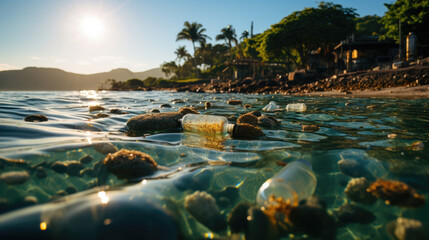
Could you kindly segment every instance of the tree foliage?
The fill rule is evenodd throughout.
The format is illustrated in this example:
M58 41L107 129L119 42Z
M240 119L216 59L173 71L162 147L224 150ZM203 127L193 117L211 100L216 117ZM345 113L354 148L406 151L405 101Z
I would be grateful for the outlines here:
M206 42L206 39L210 39L210 37L205 34L206 29L200 24L196 22L190 23L187 20L184 24L184 28L179 32L177 36L176 41L183 40L188 40L192 42L194 50L194 57L195 55L195 47L196 49L195 43L197 42L201 44Z
M376 35L380 36L385 34L385 29L383 24L381 21L382 17L375 15L370 15L355 19L356 23L356 35L358 36L371 35Z
M392 4L385 4L388 10L382 18L382 22L387 30L386 34L383 35L383 39L390 38L394 39L397 43L399 40L399 21L401 22L402 32L405 36L409 32L413 32L417 35L419 44L425 45L429 44L429 33L428 29L429 23L429 0L398 0Z

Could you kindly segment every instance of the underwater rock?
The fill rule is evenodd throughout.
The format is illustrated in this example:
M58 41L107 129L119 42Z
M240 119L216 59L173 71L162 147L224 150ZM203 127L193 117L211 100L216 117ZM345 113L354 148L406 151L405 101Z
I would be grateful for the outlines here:
M253 111L248 113L251 114L257 117L258 117L262 116L261 112L257 110Z
M156 109L152 109L151 108L150 113L160 113L160 110L155 108Z
M349 223L353 223L368 224L374 221L375 217L373 213L355 205L346 203L339 208L336 213L337 218L340 225L344 225Z
M103 113L100 112L96 114L95 117L96 118L103 118L110 117L110 115Z
M367 191L377 198L384 200L387 205L393 205L403 207L416 208L421 207L425 204L425 200L424 196L417 193L415 189L402 182L398 181L390 180L383 180L379 179L371 184Z
M59 161L54 162L51 166L51 169L55 171L56 172L61 174L66 172L67 170L67 165L63 162Z
M69 193L67 194L72 194L77 192L77 189L73 186L68 186L65 190L65 192Z
M428 225L424 224L420 221L414 219L402 218L400 217L388 223L386 227L386 230L390 237L395 240L424 240L429 239L429 234Z
M220 207L225 207L229 205L232 202L236 201L239 197L239 190L237 187L233 186L229 186L225 187L219 191L212 194L219 206L220 205L224 205Z
M24 121L29 122L41 122L48 121L48 118L44 115L29 115L24 118Z
M245 104L243 107L246 109L252 108L252 105L248 104Z
M88 108L90 112L93 111L98 111L106 109L100 105L92 105L88 107Z
M26 167L28 164L25 160L21 159L12 159L0 157L0 165L9 166L15 166L22 167Z
M302 131L309 132L314 132L319 130L320 128L316 125L302 125Z
M245 232L245 240L257 240L261 239L270 240L274 240L278 239L277 232L275 228L270 220L259 207L249 207L247 214L247 221L248 219L247 226Z
M185 207L188 212L198 221L203 224L211 230L217 232L225 230L227 225L224 217L221 213L219 208L214 199L211 195L205 192L196 191L192 194L185 196Z
M67 168L66 171L66 173L70 176L78 176L80 175L80 171L84 169L84 166L78 161L67 161L63 162Z
M189 114L199 114L199 112L189 107L182 107L178 112L184 116L184 115Z
M207 101L206 103L205 101L205 108L207 109L211 107L212 106L211 102Z
M255 116L251 114L247 113L247 114L242 115L237 119L237 123L239 124L243 124L244 123L249 124L255 126L259 125L258 124L258 118Z
M122 149L117 152L112 154L108 154L103 161L103 163L108 171L116 175L120 179L129 179L141 177L149 175L153 173L157 170L157 164L150 155L139 151Z
M29 206L36 205L38 203L38 199L34 196L26 196L20 203L19 205L23 207L25 206Z
M111 143L102 142L100 143L96 143L92 144L93 149L100 153L106 155L109 153L114 153L118 151L118 148L114 145Z
M37 178L46 178L47 176L47 172L45 168L41 166L40 166L36 168L35 174Z
M226 104L231 105L242 105L242 101L240 100L230 100L226 102L228 103Z
M124 112L119 109L115 108L111 109L108 111L113 114L128 114L128 112Z
M258 117L258 125L262 127L269 128L274 128L280 126L280 124L274 117L270 116L264 116L266 115Z
M289 215L289 219L294 227L298 232L302 232L307 234L312 237L324 239L329 240L334 240L336 235L336 224L335 220L326 210L326 204L316 197L313 196L305 200L302 200L297 207L292 208Z
M171 108L171 105L167 104L162 104L158 107L163 108Z
M245 138L252 139L260 137L265 135L260 128L252 125L243 123L244 124L236 124L235 128L234 126L233 134L232 134L234 138Z
M372 204L377 200L371 193L367 192L367 187L368 189L371 184L371 182L367 180L368 179L361 177L363 178L354 178L349 181L344 191L346 196L352 200L353 201L366 204Z
M178 128L180 126L179 121L183 116L180 112L156 113L149 113L141 115L136 116L129 119L126 124L129 130L130 131L136 133L148 131L154 131L165 130L174 128Z
M411 146L411 149L415 151L422 151L424 148L424 143L421 141L415 141L417 142L413 142Z
M9 171L11 172L6 172L1 174L0 176L0 180L6 183L7 184L21 184L27 181L30 176L28 172L26 171Z
M364 177L368 179L369 180L374 180L374 177L368 170L365 166L366 165L355 160L349 159L342 159L337 163L339 168L342 173L348 176L357 178Z
M248 210L254 205L246 202L241 202L235 206L230 213L228 217L228 224L232 233L237 233L244 232L247 228L248 219L247 221L248 214Z
M84 156L79 159L79 162L82 164L87 164L92 162L93 161L93 157L90 155L88 154Z

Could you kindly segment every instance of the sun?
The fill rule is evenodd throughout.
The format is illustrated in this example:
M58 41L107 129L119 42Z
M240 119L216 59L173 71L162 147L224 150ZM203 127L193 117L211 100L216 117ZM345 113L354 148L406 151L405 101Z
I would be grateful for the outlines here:
M97 40L101 38L104 32L105 28L102 20L99 18L95 16L87 16L83 18L82 19L80 25L82 33L88 38L92 40Z

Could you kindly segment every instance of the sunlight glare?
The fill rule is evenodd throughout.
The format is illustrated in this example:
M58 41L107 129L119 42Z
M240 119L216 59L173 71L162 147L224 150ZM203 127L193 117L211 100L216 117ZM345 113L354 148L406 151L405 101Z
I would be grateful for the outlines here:
M82 19L81 24L81 29L84 35L90 39L94 40L98 40L102 35L104 31L104 25L100 18L99 18L95 16L87 16Z

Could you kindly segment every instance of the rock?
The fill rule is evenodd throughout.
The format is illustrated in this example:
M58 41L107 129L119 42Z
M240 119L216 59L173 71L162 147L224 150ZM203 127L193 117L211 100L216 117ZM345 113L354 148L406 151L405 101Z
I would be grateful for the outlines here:
M108 154L103 161L103 163L106 167L108 171L114 174L121 179L128 179L137 178L149 175L153 173L157 170L157 164L150 155L139 151L122 149L114 154Z
M424 149L424 145L422 141L415 141L417 142L413 142L411 146L411 149L415 151L422 151Z
M23 201L19 204L24 207L25 206L29 206L36 205L38 203L38 199L34 196L27 196L22 200Z
M77 189L73 186L68 186L65 190L65 192L69 193L67 194L72 194L77 192Z
M289 219L294 227L298 232L302 232L307 234L312 237L324 239L331 240L335 239L336 233L336 224L335 220L332 216L327 213L326 208L326 204L320 200L316 197L313 196L305 200L302 200L297 207L292 208L289 215Z
M84 156L79 159L79 162L82 164L87 164L92 162L93 161L93 157L90 155L88 154Z
M360 177L364 177L368 179L369 180L374 180L374 176L369 172L364 163L361 163L355 160L351 159L342 159L337 163L339 168L342 173L346 175L351 177L355 177L359 178Z
M388 136L386 137L391 138L396 138L399 136L397 134L391 133L393 134L388 134Z
M22 167L26 167L28 164L25 160L21 159L12 159L0 157L0 165L9 166L15 166Z
M258 118L255 116L251 114L247 113L247 114L242 115L237 119L237 123L239 124L243 124L244 123L249 124L255 126L259 125L258 124Z
M424 196L417 193L415 189L400 181L378 179L378 180L371 184L367 191L376 197L383 200L388 205L394 205L396 206L414 208L421 207L425 204L425 200Z
M90 112L93 111L100 111L105 109L105 108L99 105L92 105L88 107L88 108Z
M232 233L237 233L244 232L247 228L248 219L247 221L248 212L249 208L253 206L252 204L245 202L241 202L235 206L230 213L228 217L228 224Z
M37 178L45 178L47 177L47 173L44 167L40 166L36 168L35 174Z
M302 125L302 131L309 132L314 132L319 130L319 127L316 125Z
M259 207L249 207L247 214L247 227L245 231L245 239L248 240L260 240L258 239L274 240L278 239L277 232L270 220Z
M163 108L171 108L171 105L167 104L162 104L158 107Z
M265 135L260 128L249 124L244 124L236 124L236 126L234 128L232 136L235 138L241 138L254 139Z
M58 161L56 162L55 162L51 165L51 169L55 171L56 172L61 174L66 172L67 170L67 166L64 162Z
M203 224L211 230L217 232L222 231L226 229L226 221L214 199L211 195L205 192L196 191L192 194L185 197L185 207L188 212L198 221Z
M261 112L256 110L248 113L251 114L257 117L258 117L262 116Z
M428 225L424 224L420 221L414 219L402 218L401 217L387 224L386 228L387 232L392 239L399 240L424 240L429 239Z
M30 176L28 172L26 171L9 171L11 172L6 172L1 174L0 176L0 180L6 183L7 184L21 184L27 181Z
M27 122L41 122L48 121L48 118L46 116L42 115L29 115L24 118L24 120Z
M214 192L213 195L218 203L221 198L225 198L227 199L231 202L233 202L239 198L239 190L237 187L233 186L229 186L225 187L218 192Z
M237 117L235 115L231 115L226 118L230 121L234 121L233 122L237 120Z
M199 114L199 112L189 107L184 107L182 108L181 108L178 112L184 116L184 115L189 114Z
M262 116L258 117L258 125L262 127L269 128L274 128L280 126L280 124L274 117L270 116Z
M67 161L63 162L66 166L67 167L66 172L69 176L78 176L80 175L80 171L84 169L84 166L78 161Z
M205 101L205 108L207 109L211 107L211 103L207 101L206 103Z
M115 114L127 114L127 112L123 112L119 109L115 108L111 109L110 108L109 112Z
M367 188L371 185L371 182L367 180L368 179L361 177L363 178L354 178L349 181L344 191L346 196L352 200L353 201L360 203L369 204L373 204L376 200L376 199L371 193L367 192Z
M100 112L96 114L95 117L96 118L103 118L110 117L110 115L103 113Z
M179 121L183 116L181 113L175 112L170 112L168 113L149 113L141 115L136 116L131 118L127 121L127 127L131 133L140 133L148 131L154 131L165 130L174 128L178 128L180 126Z
M102 142L100 143L96 143L92 144L92 147L98 152L105 155L109 153L113 153L118 151L118 148L114 145L111 143Z
M155 108L155 109L150 110L150 113L160 113L160 110Z
M340 207L336 213L337 217L338 220L341 225L344 225L349 223L353 223L368 224L374 221L375 217L373 213L357 206L355 205L346 203Z
M240 100L230 100L226 102L228 103L226 104L231 105L242 105L242 101Z
M252 105L248 104L245 104L243 107L246 109L252 108Z

